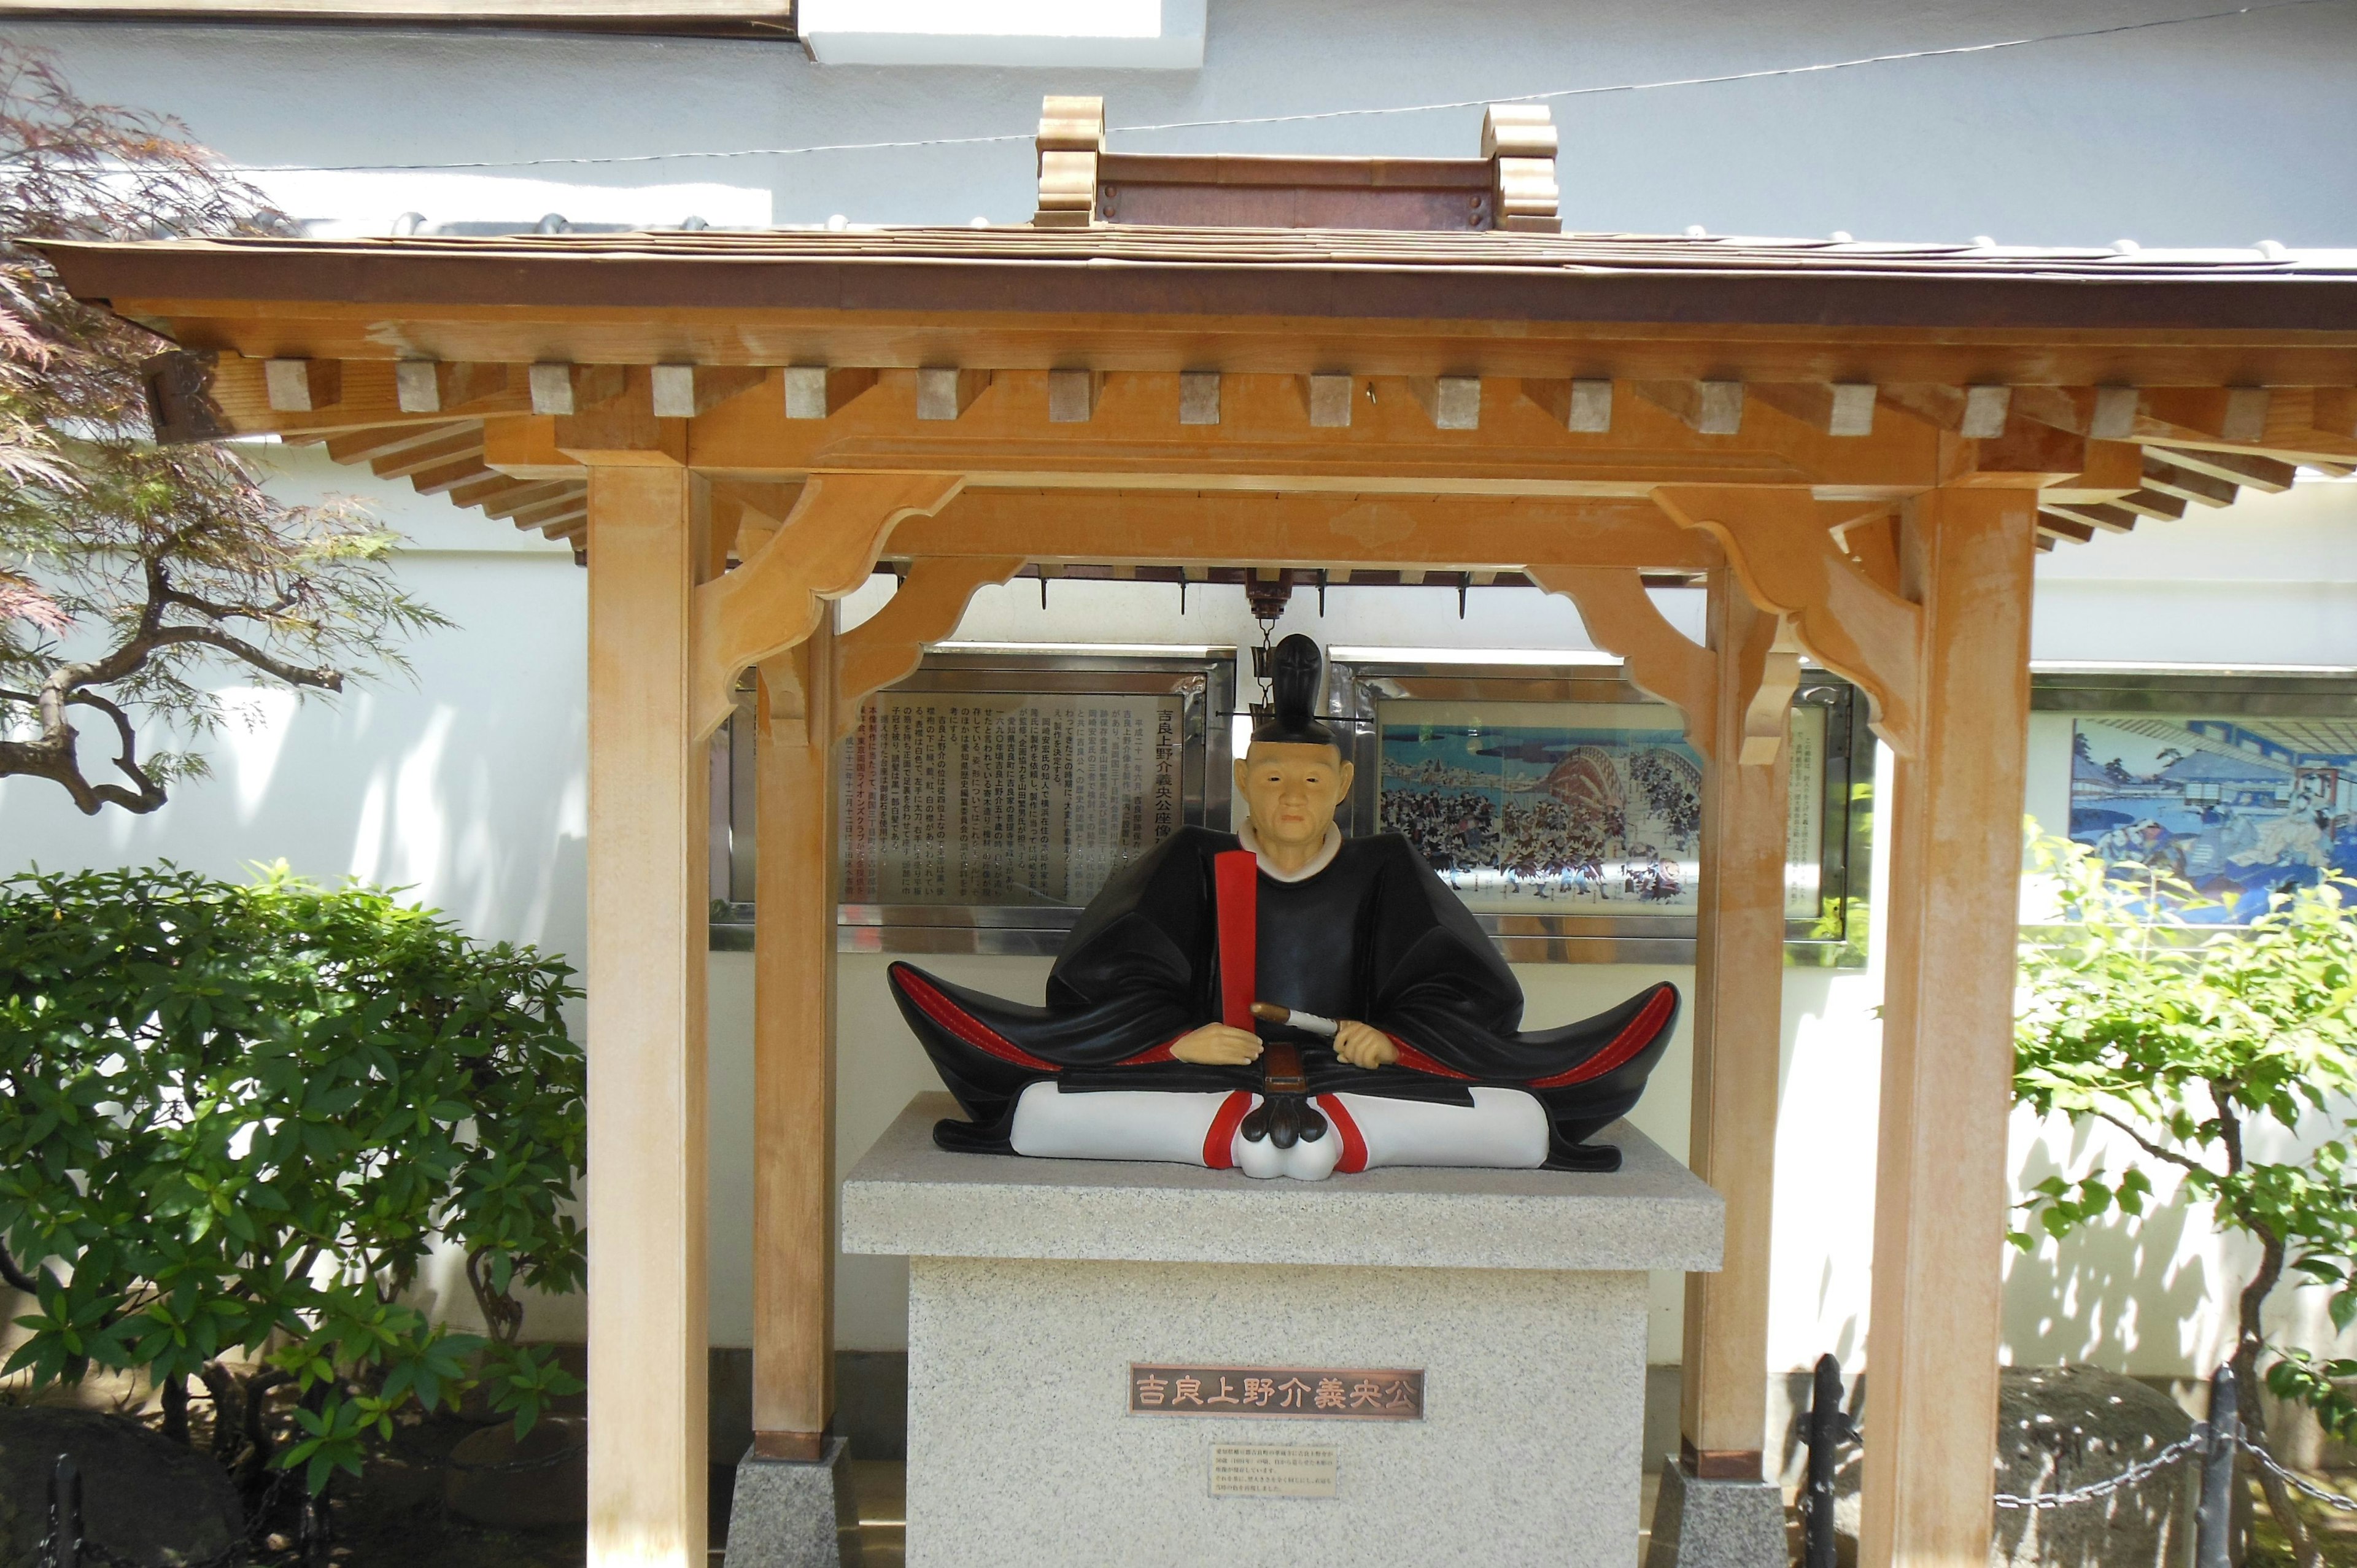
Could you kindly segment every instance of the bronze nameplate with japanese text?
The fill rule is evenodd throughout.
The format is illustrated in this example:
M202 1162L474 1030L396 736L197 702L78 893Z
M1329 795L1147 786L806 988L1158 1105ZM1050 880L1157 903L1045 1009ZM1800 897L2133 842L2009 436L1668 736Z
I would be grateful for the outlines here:
M1128 1369L1128 1411L1130 1414L1398 1422L1424 1420L1425 1374L1424 1369L1212 1366L1209 1367L1131 1363Z

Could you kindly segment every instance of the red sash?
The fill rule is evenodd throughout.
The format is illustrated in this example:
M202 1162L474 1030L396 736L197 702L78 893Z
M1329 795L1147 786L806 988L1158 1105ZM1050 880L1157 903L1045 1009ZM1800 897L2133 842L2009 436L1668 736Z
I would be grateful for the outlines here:
M1220 853L1215 858L1215 888L1222 1023L1249 1032L1255 1027L1251 1009L1256 996L1256 910L1258 864L1254 853L1240 850Z

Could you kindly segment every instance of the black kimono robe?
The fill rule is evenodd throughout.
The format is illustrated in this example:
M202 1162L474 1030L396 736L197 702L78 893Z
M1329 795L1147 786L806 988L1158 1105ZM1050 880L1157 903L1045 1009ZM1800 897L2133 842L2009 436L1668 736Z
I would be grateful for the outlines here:
M1312 1095L1341 1091L1468 1104L1475 1084L1527 1090L1544 1104L1553 1127L1551 1164L1597 1169L1600 1151L1577 1150L1583 1140L1633 1107L1670 1037L1679 1005L1675 987L1662 982L1604 1014L1553 1030L1521 1033L1522 993L1510 970L1463 904L1401 835L1343 839L1329 865L1299 882L1257 876L1256 997L1334 1019L1359 1019L1391 1036L1400 1050L1398 1063L1368 1070L1340 1060L1328 1039L1262 1023L1262 1036L1299 1047ZM1044 1007L1006 1002L895 962L889 972L898 1004L972 1122L940 1122L935 1141L947 1149L1006 1153L1015 1101L1030 1083L1052 1079L1064 1090L1257 1090L1261 1067L1188 1064L1168 1056L1171 1042L1222 1015L1213 857L1240 846L1236 835L1188 827L1116 874L1084 910L1049 979Z

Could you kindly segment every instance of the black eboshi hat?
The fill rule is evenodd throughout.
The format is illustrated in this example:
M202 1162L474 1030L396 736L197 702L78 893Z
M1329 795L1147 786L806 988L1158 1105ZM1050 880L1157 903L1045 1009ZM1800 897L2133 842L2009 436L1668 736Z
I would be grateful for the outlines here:
M1252 743L1338 746L1334 733L1316 716L1325 672L1323 654L1313 638L1298 633L1287 636L1276 645L1270 664L1270 697L1274 716L1254 728Z

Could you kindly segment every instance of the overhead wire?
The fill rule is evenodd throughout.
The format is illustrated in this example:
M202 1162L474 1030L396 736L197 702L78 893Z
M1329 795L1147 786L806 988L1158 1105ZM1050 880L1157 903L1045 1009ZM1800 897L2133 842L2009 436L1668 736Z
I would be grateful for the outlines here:
M1567 88L1430 102L1151 123L1108 127L1108 135L1289 124L1461 110L1498 103L1536 102L1806 76L1910 61L1975 55L2216 21L2287 9L2356 4L2357 0L2265 0L2261 3L2193 15L2156 18L1978 43L1914 49L1807 64L1695 76ZM1027 130L996 134L802 145L791 146L690 150L622 155L569 155L439 162L232 166L241 173L446 172L476 169L623 165L975 145L1032 141L1034 133Z

